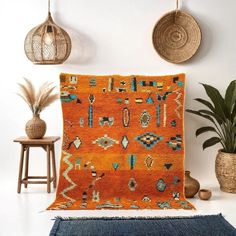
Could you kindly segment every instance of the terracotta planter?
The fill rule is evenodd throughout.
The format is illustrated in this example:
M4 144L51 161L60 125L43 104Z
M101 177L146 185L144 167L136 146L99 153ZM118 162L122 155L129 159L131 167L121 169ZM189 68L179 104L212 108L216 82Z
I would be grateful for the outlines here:
M193 198L199 190L200 189L200 185L198 181L190 176L191 171L185 171L185 197L188 198Z
M41 120L39 115L34 115L32 119L27 122L25 127L25 131L27 135L30 139L42 139L46 132L46 125L45 121Z
M216 158L215 167L216 176L218 180L220 185L220 189L225 192L234 193L236 193L236 154L232 153L226 153L221 150L219 150Z

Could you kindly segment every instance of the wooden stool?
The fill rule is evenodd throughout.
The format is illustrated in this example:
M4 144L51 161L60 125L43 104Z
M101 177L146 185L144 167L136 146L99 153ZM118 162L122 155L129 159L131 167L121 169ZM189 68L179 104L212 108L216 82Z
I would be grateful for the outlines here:
M26 189L28 184L47 184L47 192L50 193L50 184L53 180L53 187L56 188L57 182L56 171L55 152L54 147L54 143L60 139L61 138L56 136L54 137L45 137L42 139L30 139L27 137L20 137L14 140L14 142L17 142L21 144L21 152L19 169L18 184L17 192L20 193L21 191L21 184L25 184L24 185ZM40 147L44 149L47 153L47 176L28 176L29 156L29 152L31 147ZM25 163L25 172L24 177L22 180L22 176L24 161L25 157L26 158ZM51 171L50 156L52 159L52 167L53 177L51 177ZM36 180L38 179L46 179L46 181L30 181L32 180ZM25 154L26 151L26 156Z

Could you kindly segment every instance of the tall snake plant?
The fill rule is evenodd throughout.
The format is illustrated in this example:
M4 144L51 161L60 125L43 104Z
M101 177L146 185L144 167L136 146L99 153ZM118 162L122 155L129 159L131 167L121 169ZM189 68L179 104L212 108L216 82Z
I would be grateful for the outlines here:
M219 91L215 88L211 86L206 84L202 84L207 94L210 99L210 101L205 100L201 98L196 98L195 100L204 105L206 109L195 110L187 109L186 111L194 114L212 122L212 126L205 126L200 128L196 130L196 137L206 132L212 132L216 134L212 137L206 140L203 144L203 149L207 148L221 142L223 149L222 151L228 153L236 153L236 79L229 84L224 97L222 97Z

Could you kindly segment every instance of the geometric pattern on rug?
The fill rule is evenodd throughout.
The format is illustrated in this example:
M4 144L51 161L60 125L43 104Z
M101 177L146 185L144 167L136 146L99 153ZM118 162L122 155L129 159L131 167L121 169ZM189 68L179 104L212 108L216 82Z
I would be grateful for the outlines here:
M150 150L153 147L160 141L163 140L163 137L161 137L152 133L148 132L149 133L146 133L136 137L135 140L139 142L141 144L146 148Z
M186 201L184 194L184 124L183 109L185 90L185 74L165 76L122 76L116 75L104 76L61 74L60 79L61 100L63 115L63 132L62 155L60 163L60 173L56 199L48 208L55 210L65 209L72 210L102 209L195 209L190 202Z

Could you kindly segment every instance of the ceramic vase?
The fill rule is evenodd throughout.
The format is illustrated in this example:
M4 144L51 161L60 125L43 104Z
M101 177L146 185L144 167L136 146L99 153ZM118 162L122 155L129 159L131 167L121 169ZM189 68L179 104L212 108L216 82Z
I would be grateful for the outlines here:
M34 115L32 119L27 122L25 127L25 131L27 135L30 139L42 139L46 132L46 125L45 121L41 120L39 115Z
M198 181L189 175L192 173L189 171L185 171L185 197L188 198L193 198L199 190L200 189L200 185Z

